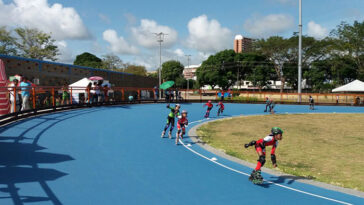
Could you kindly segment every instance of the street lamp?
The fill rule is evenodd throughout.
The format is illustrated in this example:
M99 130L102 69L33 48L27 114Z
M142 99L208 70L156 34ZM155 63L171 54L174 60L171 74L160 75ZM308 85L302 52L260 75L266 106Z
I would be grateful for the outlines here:
M301 97L302 87L301 89L302 81L302 0L299 0L299 40L298 63L298 102L301 102Z
M184 55L187 57L188 63L188 67L186 68L190 69L190 59L191 55ZM188 97L189 86L189 82L188 75L186 79L187 81L187 93L186 97Z
M159 44L159 51L160 63L158 75L159 77L159 94L160 98L162 97L161 94L162 94L160 89L161 83L161 76L162 62L161 51L162 43L164 40L164 36L169 34L166 34L162 32L158 33L154 33L154 36L155 34L158 38L157 41Z

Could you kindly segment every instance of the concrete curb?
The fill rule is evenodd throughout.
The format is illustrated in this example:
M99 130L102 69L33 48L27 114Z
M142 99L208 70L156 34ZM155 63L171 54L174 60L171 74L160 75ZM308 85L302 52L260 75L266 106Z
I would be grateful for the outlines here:
M297 181L303 183L313 185L322 188L326 189L340 192L359 197L364 198L364 192L352 189L341 187L336 186L329 184L302 177L291 175L281 172L263 167L262 171L269 174L284 178L284 179ZM188 133L188 137L195 143L199 146L208 151L218 156L222 157L226 159L254 169L256 164L251 163L237 158L226 154L226 153L211 146L207 144L200 139L197 134L197 129L205 124L216 121L231 119L237 117L228 117L230 118L225 118L208 121L203 122L196 125L191 128ZM247 115L242 117L248 117Z

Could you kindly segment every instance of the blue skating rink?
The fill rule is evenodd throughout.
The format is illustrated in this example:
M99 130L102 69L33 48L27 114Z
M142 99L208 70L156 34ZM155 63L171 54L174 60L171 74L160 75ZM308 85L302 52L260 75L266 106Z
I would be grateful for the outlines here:
M192 143L189 138L184 138L184 144L191 144L191 147L176 146L173 140L160 138L169 110L166 109L166 104L147 104L92 108L44 115L23 120L0 128L0 204L78 204L123 204L127 205L140 204L200 204L208 205L223 204L345 204L364 204L364 198L358 197L305 184L292 180L287 180L263 173L264 178L272 182L260 186L252 184L244 173L250 173L251 169L213 154ZM317 110L311 111L308 106L288 105L276 105L277 113L364 113L364 107L317 106ZM225 117L243 115L263 114L264 105L246 104L225 104ZM191 124L188 128L201 123L205 110L199 102L195 104L182 104L182 109L188 110ZM211 113L211 119L216 119L216 106ZM217 158L218 164L207 159Z

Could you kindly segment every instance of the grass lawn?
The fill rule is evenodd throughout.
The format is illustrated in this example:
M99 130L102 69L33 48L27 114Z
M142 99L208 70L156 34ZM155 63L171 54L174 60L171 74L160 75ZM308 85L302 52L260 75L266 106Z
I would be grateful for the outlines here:
M244 144L264 137L270 133L270 128L276 126L281 127L284 131L283 138L276 151L278 168L281 171L290 174L310 178L335 185L354 189L364 191L364 114L292 114L286 115L251 116L221 120L209 123L199 128L197 132L199 137L205 142L214 147L223 151L228 154L247 161L255 163L258 158L253 146L245 150ZM271 147L267 147L267 160L265 167L272 168L270 157L270 151Z

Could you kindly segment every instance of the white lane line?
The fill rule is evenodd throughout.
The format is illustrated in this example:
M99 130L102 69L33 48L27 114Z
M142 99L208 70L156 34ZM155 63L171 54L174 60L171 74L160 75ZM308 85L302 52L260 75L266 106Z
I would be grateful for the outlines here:
M276 185L280 187L284 188L301 193L319 198L324 199L335 202L340 203L338 204L353 205L350 203L346 202L330 198L315 194L297 189L280 184L267 180L264 179L265 182ZM246 176L250 176L250 174L240 171L225 165L207 157L197 152L184 144L182 140L179 140L180 143L187 149L195 154L216 164L227 169L232 171ZM191 124L199 121L195 121L196 122L189 123ZM202 120L198 120L200 121Z

